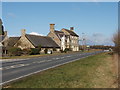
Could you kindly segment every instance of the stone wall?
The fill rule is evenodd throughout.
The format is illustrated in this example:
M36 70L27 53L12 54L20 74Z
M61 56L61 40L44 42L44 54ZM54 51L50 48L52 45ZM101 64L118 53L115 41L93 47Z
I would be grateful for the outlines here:
M24 36L22 36L19 41L15 44L15 47L20 47L18 48L24 49L35 48L28 39Z
M47 36L51 37L60 47L61 43L59 39L54 32L50 32Z

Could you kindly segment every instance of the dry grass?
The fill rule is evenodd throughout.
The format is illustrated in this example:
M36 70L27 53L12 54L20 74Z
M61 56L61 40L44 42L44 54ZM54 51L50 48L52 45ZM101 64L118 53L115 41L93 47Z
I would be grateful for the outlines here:
M115 55L107 57L108 58L104 58L104 62L105 60L104 64L103 64L97 68L96 74L97 78L94 78L93 81L94 82L98 84L95 84L94 88L102 88L100 87L104 88L108 87L106 88L118 88L118 57L115 53Z

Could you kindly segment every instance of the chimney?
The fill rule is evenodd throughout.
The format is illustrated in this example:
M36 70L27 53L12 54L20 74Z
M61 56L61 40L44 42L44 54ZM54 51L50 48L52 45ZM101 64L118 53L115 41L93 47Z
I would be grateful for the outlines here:
M24 30L23 28L21 31L21 36L25 36L26 32L25 28Z
M50 24L50 31L53 32L54 32L54 25L56 24Z
M74 31L74 27L70 27L70 30L73 31Z
M6 32L5 30L4 35L7 36L7 31Z

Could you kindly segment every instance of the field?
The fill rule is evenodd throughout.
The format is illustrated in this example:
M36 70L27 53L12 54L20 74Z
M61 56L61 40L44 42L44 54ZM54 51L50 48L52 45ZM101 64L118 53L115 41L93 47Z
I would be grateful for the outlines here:
M103 54L98 54L94 56L92 56L67 64L51 69L38 73L34 75L32 75L12 83L4 88L114 88L118 87L117 78L117 60L114 59L114 56L107 53L101 53Z

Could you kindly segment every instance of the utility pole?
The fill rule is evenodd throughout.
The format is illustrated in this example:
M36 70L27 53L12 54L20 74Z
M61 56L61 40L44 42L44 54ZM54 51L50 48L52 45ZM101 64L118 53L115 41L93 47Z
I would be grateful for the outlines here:
M86 50L86 40L85 33L82 33L82 42L83 50Z

